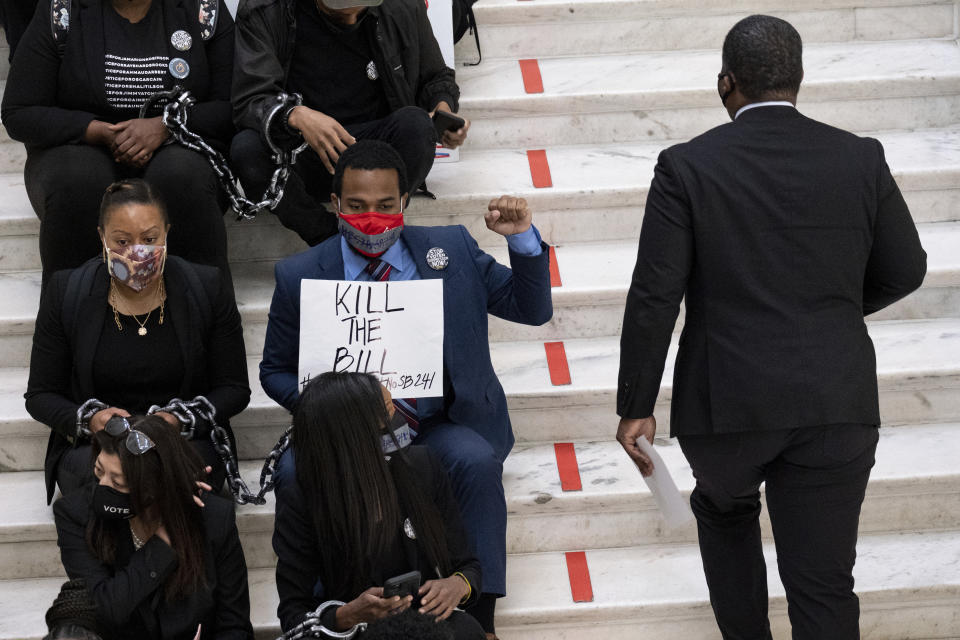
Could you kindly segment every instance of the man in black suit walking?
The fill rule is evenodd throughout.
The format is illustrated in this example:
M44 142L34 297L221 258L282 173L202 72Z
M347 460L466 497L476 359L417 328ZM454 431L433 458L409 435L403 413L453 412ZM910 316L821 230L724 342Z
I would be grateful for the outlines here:
M920 287L927 263L914 223L876 140L861 138L804 117L794 107L803 75L800 36L790 24L777 18L755 15L739 21L726 36L717 90L733 122L661 152L648 195L637 260L625 310L617 402L620 421L617 438L643 473L651 473L651 462L634 443L639 436L653 440L656 428L653 411L681 299L686 295L686 317L675 365L670 434L677 437L697 479L690 503L697 518L701 554L715 616L724 639L768 639L767 589L759 523L760 486L763 481L794 637L839 640L858 637L859 604L853 588L858 518L878 439L879 416L875 353L863 319Z

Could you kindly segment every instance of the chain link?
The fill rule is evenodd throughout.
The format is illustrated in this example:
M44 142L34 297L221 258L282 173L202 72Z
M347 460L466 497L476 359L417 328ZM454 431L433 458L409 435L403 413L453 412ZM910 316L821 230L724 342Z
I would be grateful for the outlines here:
M76 439L92 437L92 433L89 428L89 421L97 412L110 407L98 399L92 398L86 401L77 409L76 416Z
M155 405L151 406L147 413L167 412L176 416L186 428L181 428L181 434L191 439L196 432L197 417L210 425L210 440L218 456L224 464L227 479L236 504L247 504L261 505L266 503L265 495L274 488L273 476L276 463L289 446L291 426L285 433L266 459L261 476L260 487L257 493L252 493L241 476L237 459L233 452L229 435L225 429L216 423L216 409L208 399L203 396L198 396L189 402L177 398L172 399L167 405L162 407ZM183 420L180 415L185 415L189 420Z
M237 180L222 154L205 142L202 137L190 131L187 126L189 108L196 104L196 99L180 85L171 90L158 92L149 97L140 110L140 117L144 118L151 109L162 107L162 120L173 140L185 147L203 155L215 173L238 219L253 220L260 211L274 209L282 199L291 168L295 164L297 155L307 147L306 141L291 150L280 145L272 138L271 129L274 119L286 112L291 108L302 104L302 97L298 94L279 93L264 118L263 127L264 137L272 153L272 158L276 166L262 199L255 203L242 193Z
M273 490L275 484L274 480L274 476L276 469L276 465L282 455L289 447L292 441L292 425L286 429L286 430L277 443L265 459L261 472L260 481L260 497L266 493Z
M300 640L304 638L341 638L346 639L353 638L359 632L366 631L367 623L359 623L348 631L342 632L334 631L323 626L321 619L325 610L334 606L343 606L345 602L332 600L323 603L314 611L307 613L302 622L282 635L276 640Z
M193 439L196 432L196 418L190 407L183 401L178 398L174 398L165 406L153 405L147 410L147 415L152 415L159 412L164 412L172 414L177 418L181 425L180 435L187 439Z

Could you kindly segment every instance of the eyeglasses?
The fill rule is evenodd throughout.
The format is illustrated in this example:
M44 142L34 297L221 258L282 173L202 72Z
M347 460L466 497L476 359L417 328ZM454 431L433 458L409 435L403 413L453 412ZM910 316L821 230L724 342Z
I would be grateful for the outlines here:
M119 415L115 415L106 422L104 429L108 435L115 437L128 433L125 443L126 447L130 453L140 456L156 446L155 444L147 435L140 431L132 429L127 418Z

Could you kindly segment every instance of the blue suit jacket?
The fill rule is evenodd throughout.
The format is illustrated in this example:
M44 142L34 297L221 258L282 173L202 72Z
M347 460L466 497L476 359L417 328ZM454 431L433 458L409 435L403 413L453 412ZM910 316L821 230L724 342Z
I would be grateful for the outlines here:
M444 368L449 385L444 385L446 421L472 428L487 440L503 460L514 443L505 396L491 364L488 339L488 313L510 321L533 325L543 324L553 317L547 246L539 256L527 257L510 252L511 269L499 264L481 249L463 226L426 227L406 226L401 237L415 260L421 279L443 278L444 282ZM298 374L300 306L300 283L302 279L344 280L344 267L339 234L310 249L279 262L275 269L276 286L271 305L260 373L261 384L270 397L292 412L299 397ZM447 268L439 271L430 268L425 260L428 249L441 247L450 259Z

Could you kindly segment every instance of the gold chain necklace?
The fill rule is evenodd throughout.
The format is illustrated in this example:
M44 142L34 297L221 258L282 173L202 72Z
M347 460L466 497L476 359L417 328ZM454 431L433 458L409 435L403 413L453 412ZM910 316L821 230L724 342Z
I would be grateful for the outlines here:
M119 331L123 330L119 317L118 306L116 302L117 298L117 294L115 282L111 279L111 286L108 298L109 303L112 307L115 323ZM165 286L162 278L158 288L160 303L159 325L162 325L164 321L165 301ZM135 314L130 314L139 327L137 332L139 336L146 336L148 332L146 327L153 310L152 308L147 314L142 324Z

